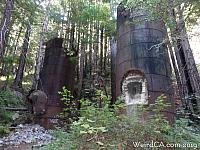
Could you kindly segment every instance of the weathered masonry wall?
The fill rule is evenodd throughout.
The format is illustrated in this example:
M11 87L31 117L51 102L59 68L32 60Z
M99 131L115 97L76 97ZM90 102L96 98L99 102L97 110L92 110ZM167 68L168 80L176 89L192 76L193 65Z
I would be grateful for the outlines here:
M156 44L162 43L165 38L166 34L166 28L164 24L161 20L153 21L148 21L137 23L129 22L131 21L135 21L138 19L142 19L146 16L135 11L129 12L125 11L123 7L119 5L118 9L117 24L117 52L115 60L115 93L114 97L121 96L122 94L127 104L150 104L154 103L156 98L162 94L164 94L168 97L168 101L172 106L168 111L171 112L173 111L173 101L172 94L171 77L171 73L170 62L166 45L163 44L158 48L155 47ZM172 121L173 116L168 112L168 118Z
M59 38L57 38L50 40L47 44L46 50L45 51L45 55L43 67L41 71L41 76L40 74L41 80L40 84L40 89L46 93L48 97L47 109L47 113L43 116L44 120L41 120L41 124L47 128L51 128L53 125L58 119L58 112L60 112L62 108L62 102L60 101L60 97L57 91L61 91L63 86L66 86L69 90L73 91L74 84L75 70L75 65L74 63L70 61L70 57L65 54L64 49L62 46L63 44L63 39Z

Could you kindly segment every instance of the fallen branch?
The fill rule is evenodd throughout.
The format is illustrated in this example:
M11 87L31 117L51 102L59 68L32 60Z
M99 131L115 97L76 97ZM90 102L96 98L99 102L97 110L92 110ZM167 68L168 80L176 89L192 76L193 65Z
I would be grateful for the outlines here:
M0 107L1 111L3 108L3 110L14 111L28 111L28 109L26 108L20 108L6 107Z

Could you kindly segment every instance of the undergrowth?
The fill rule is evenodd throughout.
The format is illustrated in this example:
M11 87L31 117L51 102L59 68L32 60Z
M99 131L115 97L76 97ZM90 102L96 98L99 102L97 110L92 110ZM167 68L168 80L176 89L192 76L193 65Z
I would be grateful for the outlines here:
M13 113L9 111L6 110L7 107L15 107L20 105L21 107L22 103L22 100L21 100L15 96L14 95L10 90L5 90L7 91L0 91L0 137L7 135L10 131L9 132L9 127L10 125L13 121Z
M136 150L145 149L163 149L167 149L167 145L171 150L171 148L182 149L187 146L186 150L187 149L198 149L197 147L200 140L200 135L198 131L194 131L192 127L187 127L187 119L181 119L176 121L173 126L169 124L169 123L161 112L170 105L164 103L166 97L163 95L157 99L155 104L151 106L154 116L144 120L140 119L149 114L144 107L139 107L138 109L140 113L136 116L132 117L131 116L127 116L125 112L126 108L123 103L118 103L112 108L109 107L109 99L104 99L103 103L102 108L96 107L98 106L86 99L81 101L82 105L80 112L80 116L78 121L74 121L70 126L70 130L68 132L63 129L55 131L52 133L57 139L48 145L41 148L41 150L51 150L55 149L60 150L96 150L100 149L113 150L129 150L138 149ZM155 145L151 145L153 141ZM179 145L182 148L178 148Z

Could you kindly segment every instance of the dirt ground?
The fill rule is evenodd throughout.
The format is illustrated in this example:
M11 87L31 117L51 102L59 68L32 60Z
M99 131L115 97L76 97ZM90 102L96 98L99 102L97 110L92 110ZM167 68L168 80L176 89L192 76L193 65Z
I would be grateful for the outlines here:
M30 144L19 144L21 145L13 146L0 147L0 150L32 150L32 145Z

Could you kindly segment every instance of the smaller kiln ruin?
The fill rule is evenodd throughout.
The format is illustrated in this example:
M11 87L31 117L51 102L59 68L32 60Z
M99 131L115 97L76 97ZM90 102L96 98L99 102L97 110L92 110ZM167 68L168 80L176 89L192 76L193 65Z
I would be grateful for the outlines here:
M47 94L48 99L47 103L46 114L42 116L40 120L40 124L46 128L52 128L54 123L58 122L58 113L62 110L63 104L60 99L60 94L59 96L58 91L61 91L63 86L67 87L68 90L73 91L73 89L75 81L75 64L71 61L70 60L70 56L67 56L62 46L63 44L63 39L59 38L55 38L47 42L47 44L45 52L45 56L42 70L40 75L41 81L40 79L39 89L43 91Z

